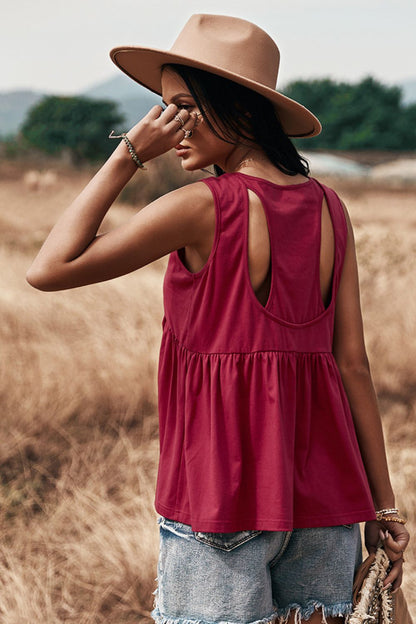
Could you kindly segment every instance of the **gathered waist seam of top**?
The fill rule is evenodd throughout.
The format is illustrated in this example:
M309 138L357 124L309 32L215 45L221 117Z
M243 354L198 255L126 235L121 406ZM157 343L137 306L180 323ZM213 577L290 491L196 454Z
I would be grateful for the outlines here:
M169 331L173 339L181 349L183 349L192 354L201 355L255 355L259 353L291 353L299 355L310 355L333 354L332 350L317 350L311 351L287 349L260 349L244 351L199 351L188 347L179 340L166 322L164 331Z

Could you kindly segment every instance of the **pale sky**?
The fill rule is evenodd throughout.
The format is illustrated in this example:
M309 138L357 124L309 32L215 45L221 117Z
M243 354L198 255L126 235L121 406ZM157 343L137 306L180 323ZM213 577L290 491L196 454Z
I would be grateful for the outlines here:
M118 45L143 45L168 50L190 14L197 13L234 15L254 22L269 33L280 47L281 59L278 87L294 79L330 77L337 80L356 81L370 74L385 83L390 84L416 77L414 62L416 55L416 1L408 0L268 0L143 0L2 0L2 26L0 40L0 91L28 88L51 93L77 93L119 73L107 55L111 48Z

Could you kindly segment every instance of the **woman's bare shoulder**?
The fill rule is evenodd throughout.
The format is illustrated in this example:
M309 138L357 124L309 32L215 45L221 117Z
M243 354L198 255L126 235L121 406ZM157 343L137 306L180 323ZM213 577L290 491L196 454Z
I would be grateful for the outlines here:
M205 202L213 201L213 195L208 185L202 180L198 180L189 184L187 184L170 192L163 196L166 200L173 199L176 201L179 199L188 202L192 202L194 200L199 200Z

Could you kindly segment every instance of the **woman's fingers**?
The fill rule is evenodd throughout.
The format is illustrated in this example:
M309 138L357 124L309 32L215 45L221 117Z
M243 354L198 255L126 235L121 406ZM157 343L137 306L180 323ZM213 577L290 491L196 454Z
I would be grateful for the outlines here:
M393 593L396 593L400 587L402 583L403 573L403 569L402 566L398 576L392 586L392 589Z
M145 117L147 117L150 119L155 120L159 118L160 118L164 111L164 109L159 105L155 105L150 109Z
M380 529L380 536L383 541L384 546L384 550L385 550L390 561L395 561L402 558L404 549L403 546L407 547L406 544L403 544L398 541L395 541L387 530L384 534Z
M173 105L169 105L164 112L164 116L166 113L166 119L169 119L168 127L173 129L176 134L180 137L181 131L185 138L191 138L192 134L185 137L186 132L193 132L194 128L199 124L201 115L195 112L190 113L184 109L179 109ZM169 110L171 106L176 110Z
M177 106L173 104L169 104L164 110L160 105L153 106L145 116L134 128L139 128L145 126L151 126L156 132L160 132L160 130L167 130L169 134L171 130L180 128L182 124L188 120L190 114L185 110L179 110Z
M170 150L184 139L191 138L193 129L196 124L197 117L185 109L180 109L174 104L170 104L164 109L158 105L151 108L145 117L132 128L128 133L128 137L142 162L146 162Z
M402 582L403 572L403 567L404 559L403 554L409 540L409 535L402 525L398 528L394 527L396 534L394 538L388 530L384 531L380 530L380 536L383 542L384 548L389 559L392 563L392 566L383 583L384 587L391 586L393 591L397 591Z
M196 126L197 116L195 115L191 115L186 109L180 109L174 104L170 104L164 109L160 106L155 106L148 112L148 119L156 122L158 126L165 130L169 134L174 134L176 142L178 139L177 135L181 133L185 135L185 132L192 130Z
M410 537L409 533L403 525L400 525L398 529L395 526L390 528L390 530L385 531L386 538L384 542L386 548L392 551L392 553L403 553L407 547Z
M406 528L400 523L392 522L388 522L382 524L376 521L367 521L365 528L365 541L367 549L369 552L375 552L381 538L384 549L392 565L390 570L383 583L384 588L391 587L392 591L397 591L402 582L403 570L403 563L404 561L403 554L408 544L410 536Z
M391 584L393 591L399 588L401 584L402 580L403 572L403 560L399 559L394 562L390 571L384 580L383 584L385 588Z
M186 110L179 110L175 104L169 104L163 111L160 117L160 121L165 124L167 124L175 120L175 117L185 118L188 114ZM179 125L180 125L180 122L175 122Z
M179 134L181 131L183 136L182 135L181 139L186 138L184 139L189 139L192 137L194 128L195 126L193 118L189 118L179 130Z
M178 139L178 135L182 135L185 136L185 133L194 129L195 123L194 117L191 116L188 111L184 110L180 110L174 115L173 119L169 122L168 127L172 129L175 134L176 141Z

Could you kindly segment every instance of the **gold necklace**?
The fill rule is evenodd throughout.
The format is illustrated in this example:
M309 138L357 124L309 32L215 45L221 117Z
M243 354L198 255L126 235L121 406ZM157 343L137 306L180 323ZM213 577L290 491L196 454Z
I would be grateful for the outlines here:
M259 163L263 162L267 162L266 161L265 159L257 159L249 157L250 158L245 159L239 163L239 164L235 170L236 171L238 171L242 168L248 165L248 163L253 162Z

